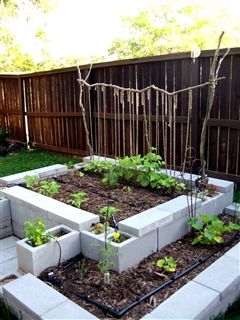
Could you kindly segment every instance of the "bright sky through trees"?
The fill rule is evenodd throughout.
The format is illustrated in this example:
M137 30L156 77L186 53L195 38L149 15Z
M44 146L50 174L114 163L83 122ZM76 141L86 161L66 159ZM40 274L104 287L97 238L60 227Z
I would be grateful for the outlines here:
M161 41L164 48L166 43L167 52L182 51L190 51L189 45L181 46L182 42L192 45L193 33L195 38L203 38L209 49L215 48L218 37L221 31L225 31L226 35L231 35L231 46L240 46L240 25L239 20L240 0L119 0L5 0L7 7L14 3L18 4L19 9L16 16L7 13L6 8L1 6L4 0L0 0L0 28L1 32L0 45L0 70L6 71L23 70L31 70L52 68L69 64L74 65L77 58L80 63L88 63L94 61L112 60L118 58L136 57L142 54L149 55L162 53L157 46ZM153 15L153 19L148 20L148 25L144 21L132 20L124 21L124 17L138 16L140 12L152 7L161 12L164 4L167 18L161 20ZM51 10L43 12L37 8L39 2L50 6ZM183 15L178 13L183 6L188 7ZM161 35L165 33L165 38L155 40L157 34ZM200 21L201 29L194 25L195 21ZM136 47L140 48L136 54L131 54ZM181 32L175 32L175 30L181 28ZM20 67L26 62L26 68ZM164 29L161 33L156 29ZM10 59L12 54L16 57ZM205 27L204 20L208 23ZM125 40L130 40L126 44Z

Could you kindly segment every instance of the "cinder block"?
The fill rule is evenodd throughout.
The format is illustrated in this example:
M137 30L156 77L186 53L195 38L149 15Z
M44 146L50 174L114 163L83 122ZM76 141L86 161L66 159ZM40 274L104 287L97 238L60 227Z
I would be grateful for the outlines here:
M14 221L12 221L13 233L14 235L20 239L24 238L25 237L24 234L24 227L21 223L21 225L17 223Z
M7 228L0 230L0 240L13 235L13 230L11 226L9 225Z
M16 243L16 241L20 240L16 237L12 236L1 240L1 250L5 250L12 247L15 247Z
M100 156L94 155L92 156L88 156L83 158L83 162L86 163L88 163L93 160L98 160L107 161L116 162L116 160L111 158Z
M11 306L20 318L22 311L30 319L41 319L41 315L42 315L66 301L67 301L67 298L49 286L30 274L27 274L3 286L3 297L7 304Z
M226 207L225 206L224 212L227 214L234 216L240 215L240 204L238 203L235 203L231 204Z
M53 165L33 170L38 174L40 179L46 178L50 178L51 177L60 175L65 174L68 172L68 167L66 165L57 164Z
M220 302L220 294L213 290L192 281L190 281L180 289L166 300L162 303L149 314L142 318L143 319L182 319L182 320L191 319L205 320L211 318L212 312Z
M186 214L188 214L189 208L188 210L188 206L190 203L190 198L184 195L180 196L171 200L159 205L158 207L159 209L164 211L165 210L174 214L174 219L177 219L182 216ZM196 200L196 208L199 208L201 205L201 200L199 199L192 199L193 203L195 203Z
M16 248L15 246L10 248L9 248L5 250L1 250L0 253L0 262L2 263L10 260L16 258Z
M229 181L223 180L218 179L209 177L209 179L208 184L212 184L216 186L217 186L217 190L222 193L225 193L229 191L233 191L234 185L234 183Z
M14 200L17 202L19 199L19 202L23 200L25 200L38 195L37 194L37 193L22 187L18 186L16 186L12 187L6 188L0 191L0 195L1 193L3 195L5 199L9 199L10 201Z
M79 231L83 230L88 229L94 224L99 222L99 216L81 209L76 208L66 204L59 202L59 206L57 207L52 208L48 210L47 217L49 220L58 221L62 224L66 225L74 229Z
M160 250L167 245L181 238L185 235L190 231L190 227L188 223L187 222L188 217L189 216L185 215L184 216L178 219L174 219L173 222L171 222L159 228L158 229L158 251Z
M239 262L232 258L225 255L221 257L206 269L194 278L194 282L202 285L212 289L220 293L221 300L225 296L230 292L234 290L236 286L240 286L240 266Z
M225 257L226 256L230 258L235 259L238 261L239 261L239 269L240 267L240 243L237 244L232 248L225 253Z
M118 226L120 231L128 233L133 235L137 237L139 237L143 236L143 235L155 230L162 225L164 225L172 221L174 216L175 215L171 212L167 211L167 207L165 211L165 209L161 209L161 205L156 207L155 207L138 214L119 222Z
M78 163L74 165L74 169L76 170L80 170L80 169L84 168L84 164L85 166L84 162L80 162L82 163Z
M214 197L206 197L205 195L204 200L205 201L200 200L202 201L201 206L201 207L197 209L197 213L196 216L199 216L201 214L213 215L216 214L215 209L214 201L215 203Z
M10 204L9 200L7 199L0 199L0 222L2 221L11 219Z
M98 319L93 315L73 302L69 300L67 300L42 315L41 318L43 320L70 320L83 319L81 320L94 319Z
M5 186L17 185L25 182L24 177L28 175L29 176L37 176L39 179L39 176L37 172L32 170L33 171L28 171L11 175L0 178L0 182Z
M114 248L114 252L112 258L113 265L112 269L120 272L136 265L145 258L157 250L157 230L155 230L138 238L136 237L124 234L129 237L127 240L119 244L111 242L112 247ZM105 242L104 241L104 234L97 235L89 231L85 230L81 232L81 246L82 254L87 257L96 261L99 261L101 258L101 250L104 249ZM111 238L112 234L110 233L107 239ZM141 250L138 249L141 248Z
M80 252L80 233L66 226L61 225L54 228L48 230L51 234L55 235L62 230L67 233L58 238L57 241L54 239L49 243L44 244L36 247L32 247L26 243L27 239L26 238L17 242L16 246L17 250L17 255L19 268L25 272L29 272L37 276L45 269L48 267L58 265L59 258L61 262L69 259L79 254Z
M16 274L18 268L17 259L18 258L15 258L8 260L0 264L0 275L4 275L4 277L9 275L12 274Z

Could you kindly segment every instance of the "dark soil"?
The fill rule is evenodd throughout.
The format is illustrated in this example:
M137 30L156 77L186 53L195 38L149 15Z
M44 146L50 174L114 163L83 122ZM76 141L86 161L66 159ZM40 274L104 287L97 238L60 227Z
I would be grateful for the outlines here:
M128 186L120 183L117 188L110 188L102 184L100 176L95 174L85 174L82 178L77 175L76 171L72 171L65 175L61 175L55 179L60 186L60 191L53 197L60 201L70 204L71 194L81 192L86 192L89 200L82 205L81 209L97 214L102 207L111 206L118 208L120 210L116 215L116 220L119 221L134 215L138 213L165 202L181 194L180 193L168 194L164 193L159 190L154 190L141 188L134 185Z
M143 260L138 266L131 268L119 274L113 271L111 273L111 284L105 286L103 282L103 277L97 266L97 262L91 260L86 258L80 257L71 263L65 263L59 268L49 268L44 271L40 278L48 283L52 281L53 286L67 297L81 306L101 319L112 318L111 315L105 313L98 307L77 297L72 291L77 291L89 297L115 309L121 309L158 287L175 275L179 274L201 259L207 256L220 247L219 245L213 246L192 246L191 242L193 238L190 234L180 240L167 246L160 251ZM172 284L145 301L135 307L124 316L123 319L139 319L158 305L182 286L192 279L209 265L223 254L232 246L239 241L239 238L231 244L225 247L224 250L219 252L203 264ZM167 256L172 256L177 262L177 268L175 274L168 274L161 271L156 265L157 260ZM221 215L221 219L225 221L235 221L235 219L226 215ZM225 235L225 242L234 237L234 232ZM54 271L54 277L51 281L47 275L50 271Z

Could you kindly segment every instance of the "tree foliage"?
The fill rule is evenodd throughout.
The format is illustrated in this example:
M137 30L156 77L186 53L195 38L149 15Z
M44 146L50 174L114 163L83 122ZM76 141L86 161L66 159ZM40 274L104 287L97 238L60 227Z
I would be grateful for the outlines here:
M232 19L226 3L219 2L215 8L210 6L211 1L191 2L186 2L169 0L163 2L158 6L152 6L145 10L139 12L136 16L123 18L128 30L128 38L118 38L114 40L111 47L108 51L109 55L114 55L117 59L134 58L176 52L191 51L193 47L198 47L202 49L213 49L216 45L216 40L223 29L227 30L223 45L226 46L240 46L240 26L237 20Z
M43 62L52 61L47 49L47 34L45 29L44 20L45 15L51 10L53 5L57 1L39 0L25 0L21 1L17 0L0 0L0 31L1 35L0 42L0 72L31 71L41 69ZM38 56L38 58L31 56L28 49L30 41L35 48L35 51ZM21 26L22 32L20 39L16 35L16 28Z

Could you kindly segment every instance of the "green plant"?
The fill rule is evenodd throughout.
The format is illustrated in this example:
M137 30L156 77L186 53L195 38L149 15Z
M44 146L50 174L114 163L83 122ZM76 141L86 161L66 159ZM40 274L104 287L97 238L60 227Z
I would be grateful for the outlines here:
M80 280L84 280L83 279L87 272L87 270L85 266L85 256L83 259L78 262L78 271Z
M112 188L116 187L118 185L118 181L119 177L118 173L113 171L111 171L106 173L105 173L101 181L106 185Z
M98 264L98 267L104 277L104 284L109 284L110 282L110 276L109 272L115 265L115 261L114 263L113 259L116 254L116 248L114 248L109 242L108 244L104 246L105 247L100 249L100 254L101 258Z
M192 244L195 245L195 244L212 245L222 243L224 242L223 235L224 233L229 232L233 230L240 230L240 225L235 223L229 222L229 224L225 226L224 222L219 219L216 215L210 216L209 216L205 214L201 214L200 217L201 221L199 223L197 218L194 218L188 219L188 223L197 231L197 236L193 239Z
M69 196L73 199L69 200L69 201L71 204L78 208L80 208L83 203L88 201L87 193L85 192L80 192L78 193L72 194Z
M122 234L118 231L115 231L112 238L112 241L116 243L121 243L125 241L126 239L127 241L127 237Z
M65 165L69 168L67 169L73 169L74 168L74 164L72 160L70 160L63 165Z
M24 223L24 233L26 238L27 236L27 242L33 247L39 246L39 245L50 242L51 240L51 236L50 232L46 232L46 226L43 220L42 219L38 219L33 222L28 220L27 219Z
M159 259L156 264L157 264L157 266L167 272L175 272L177 265L177 264L176 260L172 257L164 257L166 258Z
M102 208L99 211L99 213L103 216L105 221L107 221L111 220L116 213L119 212L119 209L115 207L111 206L106 206Z
M114 164L110 161L100 160L92 160L92 161L85 165L84 167L84 171L89 171L101 174L109 171L113 168Z
M54 181L53 180L49 182L50 181L44 180L40 182L39 192L44 195L51 197L58 193L59 189L59 185Z
M25 177L24 175L24 180L26 184L26 187L31 190L35 189L33 188L37 186L38 182L38 177L34 175L35 176L31 176L27 175Z
M84 177L86 175L81 171L80 171L76 174L80 177Z

